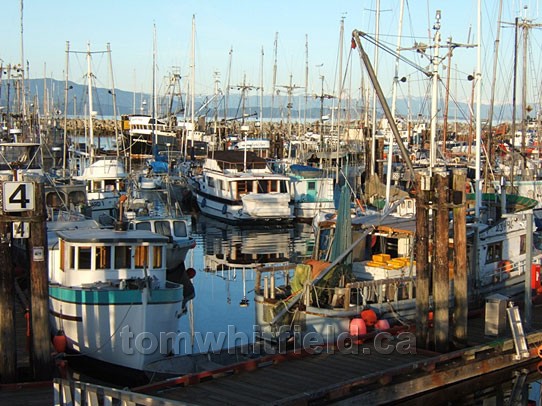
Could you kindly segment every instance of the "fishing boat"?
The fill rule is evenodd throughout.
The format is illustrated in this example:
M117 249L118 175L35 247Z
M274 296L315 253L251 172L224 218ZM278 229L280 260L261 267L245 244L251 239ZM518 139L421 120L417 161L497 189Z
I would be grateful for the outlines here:
M242 224L259 222L268 223L290 223L294 218L290 204L289 177L272 172L268 166L266 160L249 151L230 151L215 151L205 160L200 174L193 177L192 182L198 205L203 214L228 222Z
M371 310L388 327L398 323L413 323L416 316L416 260L414 253L415 218L385 218L380 215L361 217L353 225L342 195L338 218L333 223L328 221L321 225L316 236L313 259L289 266L265 267L258 270L255 286L256 323L263 339L274 342L314 334L330 343L342 335L349 334L352 320L358 320L364 310ZM512 195L483 194L482 200L486 209L479 222L470 221L467 226L468 298L470 309L480 308L489 296L496 293L512 299L520 297L525 290L525 276L531 274L531 268L540 269L541 253L534 251L530 257L527 247L533 243L526 212L536 206L536 200ZM474 193L466 196L468 206L475 204ZM452 288L449 297L451 309L455 301ZM453 262L450 262L450 274L453 279ZM535 275L532 280L540 280L540 275ZM453 248L454 241L450 238L449 245Z
M172 354L175 348L174 339L180 330L180 319L186 308L186 302L194 296L194 289L186 273L179 278L181 283L174 283L166 279L166 249L168 238L150 231L138 230L127 230L124 226L110 229L61 230L56 233L58 239L49 246L49 291L50 321L53 334L63 334L67 340L67 352L75 352L95 360L142 372L147 364Z
M177 134L169 122L156 118L154 118L150 115L132 115L128 116L123 116L123 128L127 129L129 140L129 147L127 152L129 156L135 159L146 159L153 158L159 151L177 150Z

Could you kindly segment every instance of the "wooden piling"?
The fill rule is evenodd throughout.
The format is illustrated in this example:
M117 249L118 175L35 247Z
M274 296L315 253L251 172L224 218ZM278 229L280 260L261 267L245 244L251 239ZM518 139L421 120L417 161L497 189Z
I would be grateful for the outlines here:
M45 215L44 186L42 182L34 182L35 198L35 210L26 214L31 217L29 246L30 272L31 304L32 348L32 363L34 378L38 380L51 379L52 375L51 342L49 325L48 304L48 281L47 258L48 254Z
M427 348L428 326L429 303L430 271L428 257L429 256L428 233L429 220L428 209L428 197L431 185L431 180L428 174L424 172L417 172L416 175L416 265L416 342L418 348Z
M17 360L15 318L15 305L14 272L12 263L10 241L9 237L11 234L11 223L2 221L0 224L0 326L0 353L2 357L0 364L0 379L2 383L12 383L17 381Z
M468 286L467 263L466 236L466 170L455 170L453 174L453 198L452 196L453 210L454 256L454 281L453 281L455 305L453 315L452 339L456 345L463 346L467 345L468 299Z
M436 206L434 217L433 250L433 296L435 309L434 310L434 328L435 350L439 352L447 352L449 348L449 276L448 253L449 227L448 202L448 176L447 172L436 172L433 179L435 186L434 191L434 195Z

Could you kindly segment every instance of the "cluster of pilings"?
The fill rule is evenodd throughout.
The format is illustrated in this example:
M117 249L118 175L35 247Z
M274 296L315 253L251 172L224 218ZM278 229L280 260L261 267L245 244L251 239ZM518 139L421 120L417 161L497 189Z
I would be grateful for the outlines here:
M468 304L466 234L466 169L457 169L450 173L444 170L426 170L416 173L416 276L417 280L416 297L416 334L418 347L430 349L440 352L448 352L451 341L458 347L467 343L467 326ZM451 273L449 255L449 243L450 209L453 214L453 270ZM433 315L433 334L429 335L430 325L429 315L431 311ZM450 312L450 297L453 292L454 305ZM453 291L449 289L453 274ZM432 309L430 301L433 297Z

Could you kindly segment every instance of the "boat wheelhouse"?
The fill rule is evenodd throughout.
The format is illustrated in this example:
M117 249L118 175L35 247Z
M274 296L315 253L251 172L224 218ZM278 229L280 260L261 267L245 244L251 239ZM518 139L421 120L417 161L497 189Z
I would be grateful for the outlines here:
M140 159L146 159L154 157L158 151L177 150L177 134L167 122L162 120L156 119L149 115L133 115L129 116L123 116L123 128L128 131L129 139L129 147L127 152L131 158Z

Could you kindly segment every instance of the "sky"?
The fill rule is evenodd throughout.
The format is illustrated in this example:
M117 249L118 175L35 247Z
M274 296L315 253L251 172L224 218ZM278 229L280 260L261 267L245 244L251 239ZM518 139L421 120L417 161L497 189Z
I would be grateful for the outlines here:
M0 60L4 66L22 62L21 48L28 66L30 78L48 77L64 81L66 69L66 41L70 44L68 75L70 80L83 83L87 70L86 54L88 43L92 52L92 68L98 86L111 87L112 77L116 88L136 92L151 92L154 60L157 86L162 88L165 78L175 70L181 75L183 88L191 82L191 67L194 60L196 94L213 94L216 79L221 90L229 87L233 93L241 85L253 86L250 92L258 92L262 84L264 94L270 94L273 88L273 73L276 66L275 92L315 95L337 93L339 65L343 68L344 87L354 94L362 88L363 66L357 52L349 47L352 30L356 29L376 36L376 16L380 16L378 33L380 41L391 49L396 49L399 20L400 0L292 0L258 1L228 0L115 0L95 0L91 2L76 0L3 0L1 32ZM415 42L430 43L434 33L436 10L441 10L440 31L443 44L449 37L460 44L476 44L477 32L477 0L405 0L401 48L412 48ZM484 93L488 99L492 70L499 1L485 0L482 4L482 46ZM458 99L470 97L471 85L465 78L477 69L477 48L460 48L454 50L450 76L458 79L455 87ZM540 22L540 0L503 0L502 22L513 22L515 17L526 15L535 23ZM509 93L511 56L513 28L503 25L499 50L503 61L499 66L501 92L505 98ZM395 58L380 50L377 57L372 45L367 43L364 47L376 68L384 90L389 94L394 74ZM424 92L426 80L417 68L401 64L399 76L409 77L408 92ZM421 70L428 69L430 59L410 50L402 50L401 55L419 65ZM540 33L534 33L535 43L530 59L540 60ZM21 4L23 4L23 43L21 47ZM110 44L112 73L105 52ZM341 21L344 25L343 42L340 48ZM443 59L441 68L444 76L447 60Z

